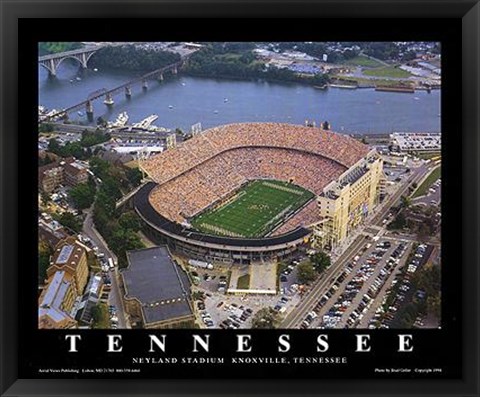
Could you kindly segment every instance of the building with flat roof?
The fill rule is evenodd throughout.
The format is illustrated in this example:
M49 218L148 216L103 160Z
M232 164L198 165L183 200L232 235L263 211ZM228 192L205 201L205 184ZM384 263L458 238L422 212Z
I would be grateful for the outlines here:
M77 184L86 183L88 180L88 167L71 157L63 159L58 159L51 163L38 168L39 186L45 192L50 193L56 189L60 185L65 183L70 186L76 186Z
M61 224L54 220L52 220L49 222L43 219L39 219L38 226L39 224L38 234L39 232L39 239L47 242L53 248L62 240L70 236L65 229Z
M63 170L61 166L59 166L52 168L48 169L42 172L40 180L40 186L45 192L50 193L63 182Z
M128 267L121 272L123 282L125 307L130 317L132 325L143 328L192 328L194 323L194 316L190 299L190 282L185 272L172 258L166 245L152 248L131 251L127 252Z
M88 172L87 167L78 162L74 162L65 164L63 168L64 172L64 180L67 185L71 186L75 186L82 183L87 183L88 179Z
M437 132L397 132L390 134L390 137L392 144L397 146L401 152L413 152L436 151L441 151L441 134Z
M46 286L39 298L38 325L40 329L65 329L77 327L77 322L72 318L70 314L77 296L75 288L65 271L55 271L49 278Z
M93 314L92 310L99 304L102 293L103 287L103 283L101 275L92 275L89 281L84 294L78 306L78 310L76 314L76 319L80 324L85 325L91 325L93 318Z
M358 226L364 222L379 200L384 176L382 158L373 152L368 156L361 160L336 180L327 185L317 199L319 212L321 218L319 222L314 228L313 238L317 247L332 247L340 243L354 231Z
M47 270L47 276L49 277L57 271L63 270L66 274L66 276L73 280L74 288L75 286L77 296L82 295L88 280L88 270L87 257L85 248L78 243L74 237L70 237L59 242L56 246L50 262L50 265Z

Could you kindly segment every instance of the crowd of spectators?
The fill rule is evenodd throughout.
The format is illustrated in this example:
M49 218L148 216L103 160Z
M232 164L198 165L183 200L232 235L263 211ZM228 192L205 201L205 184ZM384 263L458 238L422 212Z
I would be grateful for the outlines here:
M309 203L302 209L290 218L278 228L273 231L270 235L275 236L283 234L293 230L299 226L303 226L307 227L319 221L320 219L317 202L318 201L314 200Z
M349 168L368 153L368 147L348 136L331 132L323 129L282 123L239 123L220 126L207 130L180 144L176 148L157 155L145 161L142 165L143 169L159 184L163 183L194 167L226 150L242 147L252 147L259 146L291 148L307 151L333 160Z
M232 191L237 190L241 185L249 180L258 179L267 179L284 180L303 187L318 195L322 190L324 186L344 172L346 168L338 163L320 156L305 152L289 149L266 147L245 147L226 151L212 158L159 186L153 190L150 196L150 201L156 210L162 215L178 223L183 223L209 206L230 196ZM307 206L299 213L295 215L290 223L291 229L301 224L305 225L314 220L312 206Z
M347 169L368 153L368 147L346 136L316 128L277 123L245 123L226 125L210 129L181 144L176 148L160 154L143 162L142 167L159 185L150 194L150 201L154 208L163 216L178 223L184 223L205 209L220 202L229 196L243 184L252 179L271 179L288 181L311 191L317 195L321 193L325 185L337 178ZM300 225L306 226L318 220L318 213L315 200L292 217L272 234L277 235L287 232Z

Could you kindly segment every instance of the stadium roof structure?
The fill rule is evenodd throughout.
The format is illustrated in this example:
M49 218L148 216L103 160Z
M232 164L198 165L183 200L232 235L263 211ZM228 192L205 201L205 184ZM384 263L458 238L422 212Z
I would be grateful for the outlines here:
M190 283L186 274L172 259L167 247L154 247L145 249L131 251L127 251L128 267L122 271L122 275L126 291L125 299L136 299L141 305L145 323L154 323L187 316L194 314L189 303Z

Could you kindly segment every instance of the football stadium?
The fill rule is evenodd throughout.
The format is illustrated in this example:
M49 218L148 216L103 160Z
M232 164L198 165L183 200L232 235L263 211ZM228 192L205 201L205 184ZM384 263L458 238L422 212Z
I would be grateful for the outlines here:
M330 248L341 241L366 218L378 199L383 173L381 160L375 150L347 136L318 128L279 123L241 123L218 126L201 132L177 146L141 162L140 167L150 178L133 197L134 208L144 222L144 231L156 243L167 243L171 249L194 258L227 263L269 260L288 256L300 245L310 241L318 246Z

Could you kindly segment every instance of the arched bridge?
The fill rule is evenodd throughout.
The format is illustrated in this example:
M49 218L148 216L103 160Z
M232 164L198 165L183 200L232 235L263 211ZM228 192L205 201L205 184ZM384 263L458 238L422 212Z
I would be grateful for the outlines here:
M60 53L51 54L39 57L38 61L40 65L49 71L50 75L55 76L58 68L62 62L66 59L73 59L79 62L82 68L86 69L88 61L95 52L104 47L103 45L93 46L85 47L80 49L68 51Z

